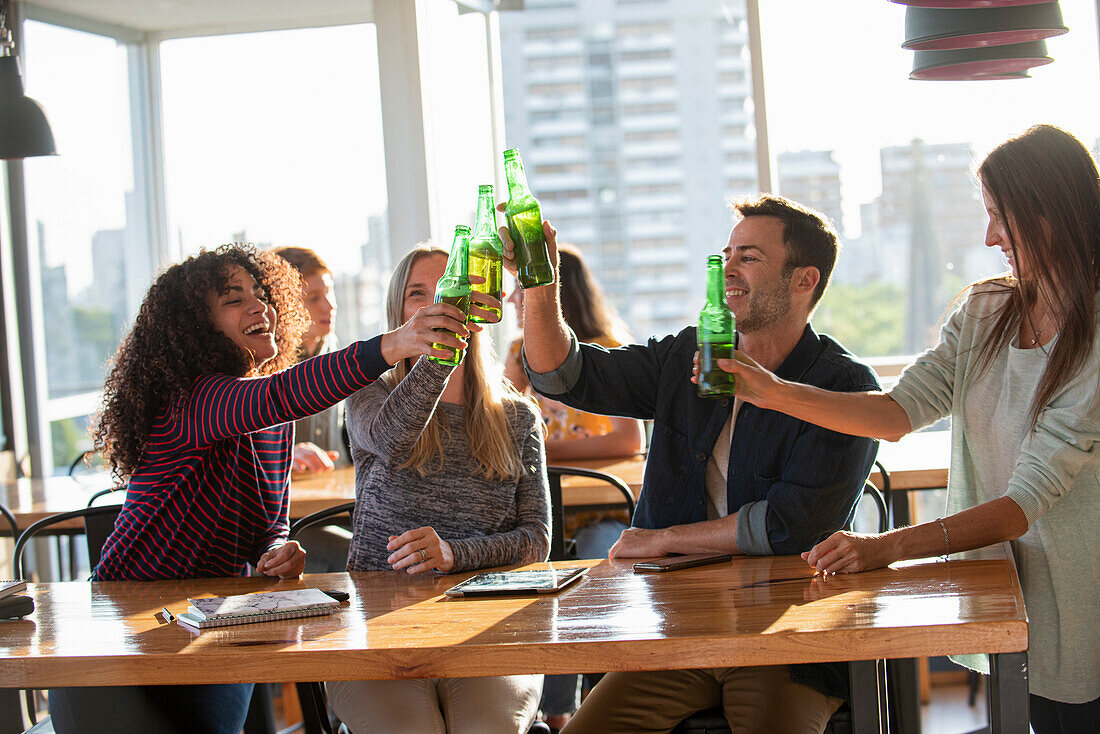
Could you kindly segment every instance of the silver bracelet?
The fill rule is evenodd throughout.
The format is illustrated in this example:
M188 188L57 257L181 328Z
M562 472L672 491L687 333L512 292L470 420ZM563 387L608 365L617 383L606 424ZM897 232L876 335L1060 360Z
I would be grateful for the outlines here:
M949 538L948 532L945 524L942 518L936 518L943 533L944 541L944 557L946 560L950 553Z

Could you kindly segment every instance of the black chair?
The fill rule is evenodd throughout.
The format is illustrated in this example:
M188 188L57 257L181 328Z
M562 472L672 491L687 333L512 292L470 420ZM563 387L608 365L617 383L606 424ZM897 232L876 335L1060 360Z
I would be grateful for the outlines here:
M17 521L12 512L4 505L0 503L0 515L2 515L9 524L11 531L11 535L13 542L19 537L19 530Z
M14 572L17 577L23 577L23 555L29 542L44 529L62 522L78 518L84 520L85 534L90 566L93 568L98 564L103 544L114 528L115 521L122 510L121 505L111 505L99 507L88 507L78 510L56 514L38 521L27 528L18 538L13 555Z
M864 498L870 498L877 510L877 532L882 533L887 532L890 528L888 505L884 495L872 482L866 481L860 499L857 503L857 509L861 505Z
M103 544L112 531L116 520L121 511L121 506L111 506L88 508L56 514L35 522L18 536L13 554L13 565L15 577L22 578L25 574L23 564L23 555L28 544L43 530L53 525L73 519L80 518L84 520L86 544L91 568L98 564ZM28 710L32 725L37 725L33 691L27 689L26 694Z
M594 479L610 484L622 494L629 514L633 516L635 509L635 500L629 486L620 478L608 473L578 467L559 465L547 466L550 492L552 521L551 544L549 560L554 561L567 560L575 557L575 552L568 548L564 533L564 514L561 477L576 476Z
M292 523L289 529L288 540L294 540L301 531L307 528L323 523L327 523L332 518L346 513L350 518L354 510L355 505L355 501L350 501L321 510L303 517Z

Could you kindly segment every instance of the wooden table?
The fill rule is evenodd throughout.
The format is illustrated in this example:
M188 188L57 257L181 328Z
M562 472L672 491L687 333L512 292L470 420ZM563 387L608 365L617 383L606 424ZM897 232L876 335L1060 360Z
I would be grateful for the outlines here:
M441 592L469 574L408 576L397 572L314 575L299 581L275 581L257 578L145 582L72 582L31 585L37 611L22 621L0 622L0 663L5 687L170 683L417 678L535 673L563 673L778 664L983 652L993 653L994 731L1026 733L1026 672L1027 624L1018 578L1006 544L952 559L912 562L872 572L821 579L797 557L740 557L729 563L666 574L632 574L630 564L599 559L558 565L590 565L589 575L555 596L449 599ZM311 586L350 591L352 601L332 616L237 626L195 633L160 619L161 605L182 613L188 596Z

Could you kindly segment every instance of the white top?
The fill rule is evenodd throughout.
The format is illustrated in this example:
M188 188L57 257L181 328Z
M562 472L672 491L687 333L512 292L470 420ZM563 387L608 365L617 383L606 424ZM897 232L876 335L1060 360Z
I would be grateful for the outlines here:
M1030 526L1027 532L1012 543L1029 619L1029 692L1057 701L1080 704L1100 697L1100 443L1100 343L1096 344L1080 372L1041 410L1035 430L1030 429L1030 406L1055 341L1042 348L1020 349L1013 341L983 373L977 369L980 343L996 321L991 315L1008 297L994 285L978 285L942 329L940 343L906 369L890 395L906 412L914 430L949 414L952 419L952 453L948 486L948 514L1007 495L1021 507ZM959 662L984 672L989 668L984 656L964 656ZM1100 295L1093 313L1100 332Z
M705 473L704 482L707 495L707 520L728 516L728 491L727 487L728 467L732 436L736 418L743 401L739 398L735 398L733 408L712 449Z

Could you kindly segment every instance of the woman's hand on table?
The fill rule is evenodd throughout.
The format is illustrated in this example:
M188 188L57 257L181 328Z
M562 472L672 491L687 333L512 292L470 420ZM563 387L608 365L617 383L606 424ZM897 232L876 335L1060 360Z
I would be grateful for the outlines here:
M455 564L453 551L449 543L441 538L432 527L427 526L408 531L398 536L390 536L387 548L391 552L386 561L396 570L404 570L408 573L413 574L434 570L446 573L452 570Z
M287 541L286 543L273 547L263 554L256 565L256 573L270 576L278 576L282 578L298 578L304 571L306 551L295 541Z
M325 451L312 442L304 442L293 445L292 467L294 471L325 472L332 471L335 467L334 462L340 455L335 451Z
M866 534L844 531L838 531L813 547L811 551L802 553L801 557L818 572L823 574L852 573L885 567L898 559L891 534Z

